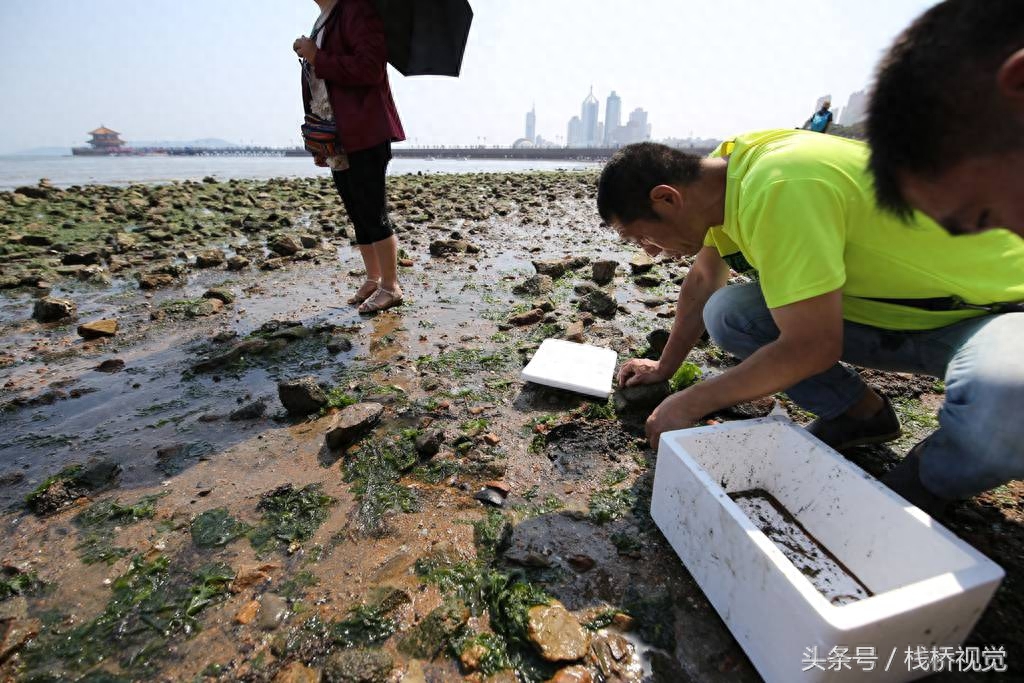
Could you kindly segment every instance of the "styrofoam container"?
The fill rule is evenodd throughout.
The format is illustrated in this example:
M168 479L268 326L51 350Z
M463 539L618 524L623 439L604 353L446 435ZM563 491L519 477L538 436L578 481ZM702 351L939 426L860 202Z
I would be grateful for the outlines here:
M855 680L908 681L929 674L908 666L903 655L908 647L959 646L973 628L1005 574L1002 569L918 509L784 417L772 417L662 433L659 446L652 502L652 517L766 682ZM833 604L749 518L729 495L753 489L767 491L871 594L846 604ZM829 668L808 665L810 648L822 659L836 647L875 652L878 662L870 672L863 666Z
M557 339L545 339L521 373L522 380L602 398L610 396L612 389L612 382L617 356L616 352L611 349Z

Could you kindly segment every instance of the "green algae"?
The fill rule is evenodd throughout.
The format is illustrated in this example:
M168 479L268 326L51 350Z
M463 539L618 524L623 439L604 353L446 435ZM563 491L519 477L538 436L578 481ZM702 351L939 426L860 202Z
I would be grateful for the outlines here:
M122 505L118 500L98 501L79 513L72 521L81 533L81 539L76 548L83 563L92 564L103 562L109 564L131 553L129 549L113 545L117 528L131 525L145 519L154 518L156 501L166 494L158 494L144 497L134 504Z
M196 517L190 524L190 532L194 545L200 548L211 548L224 546L233 540L245 535L252 527L232 517L226 508L221 507L205 511Z
M419 501L415 492L400 483L401 476L417 466L418 459L412 439L393 435L376 440L363 443L356 454L345 462L343 469L343 480L350 484L359 504L356 515L361 535L372 537L383 537L391 531L386 519L393 512L413 512L419 509Z
M329 514L329 507L334 504L335 500L323 492L323 484L314 483L297 490L290 484L285 484L263 495L256 508L262 512L262 520L256 528L250 531L249 536L253 547L262 552L282 546L290 551L303 542L309 540L315 532L326 520Z

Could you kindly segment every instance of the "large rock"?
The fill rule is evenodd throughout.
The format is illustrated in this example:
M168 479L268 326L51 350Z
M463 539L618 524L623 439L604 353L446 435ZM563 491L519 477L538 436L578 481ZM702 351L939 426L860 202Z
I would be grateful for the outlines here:
M589 312L603 318L609 319L615 316L617 309L617 304L615 300L605 292L597 291L589 294L580 300L579 307L579 311Z
M115 319L102 319L100 320L82 324L78 326L77 331L80 336L86 339L94 339L104 337L114 337L118 329L118 321Z
M602 286L610 283L614 278L618 263L613 260L600 260L592 263L592 277L593 281Z
M431 255L437 257L451 254L464 253L468 251L470 246L468 242L464 240L458 240L452 239L450 240L437 240L430 243L429 250Z
M334 416L325 437L328 448L334 450L344 449L353 444L370 431L379 422L385 407L379 403L368 402L355 404L345 408Z
M203 299L215 299L220 301L224 304L232 304L235 299L234 293L229 289L221 287L208 289L202 296Z
M171 275L163 273L150 273L144 275L140 278L139 285L141 289L148 290L162 288L172 286L175 282L175 278Z
M534 606L528 610L527 636L546 661L576 661L586 656L590 642L590 635L573 615L560 602L554 601L550 604Z
M46 297L36 301L33 310L33 318L38 321L45 323L58 321L76 316L77 311L77 307L75 303L69 300L50 297Z
M307 376L300 379L280 382L278 386L279 398L290 415L297 416L304 416L318 411L327 405L328 398L325 392L318 384L315 377Z
M100 256L98 252L93 251L89 252L79 252L65 253L62 257L61 261L63 265L94 265L100 263Z
M225 255L220 249L210 249L199 252L196 256L196 268L211 268L220 266L225 263Z
M640 411L647 411L652 410L671 394L671 389L668 381L658 382L660 383L636 385L617 389L612 397L617 412Z
M269 239L267 245L271 251L282 256L290 256L295 254L302 248L300 243L294 238L288 235L278 235Z
M333 653L327 659L323 667L322 680L326 683L384 683L390 679L390 675L394 665L391 655L381 650L357 649L348 649Z
M538 274L527 279L513 287L513 293L523 295L532 295L534 296L546 294L553 290L553 280L551 276L544 274Z
M250 263L249 259L239 255L231 256L227 261L227 268L231 271L238 271L247 267Z

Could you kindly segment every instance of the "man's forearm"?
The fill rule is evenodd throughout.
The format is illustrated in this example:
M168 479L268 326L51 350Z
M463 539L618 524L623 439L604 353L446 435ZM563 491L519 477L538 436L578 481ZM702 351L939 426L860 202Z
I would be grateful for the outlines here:
M724 286L728 272L727 268L721 272L707 272L703 269L693 269L684 281L677 299L673 324L669 339L659 361L659 365L664 369L673 373L680 366L704 333L703 311L707 302L715 291Z

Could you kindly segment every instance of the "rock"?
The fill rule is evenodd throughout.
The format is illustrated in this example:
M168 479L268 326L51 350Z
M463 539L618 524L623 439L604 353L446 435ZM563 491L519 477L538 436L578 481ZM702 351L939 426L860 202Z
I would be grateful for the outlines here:
M140 288L145 290L156 289L170 286L175 283L175 278L171 275L163 273L150 273L142 276L139 281Z
M372 650L359 648L343 650L330 655L325 662L322 674L324 683L384 683L389 680L394 664L392 656L381 650Z
M576 321L569 324L564 334L564 338L569 341L580 343L584 343L584 326L582 321Z
M227 267L229 271L238 271L247 267L250 263L249 259L239 255L235 255L227 259Z
M592 280L599 285L608 285L614 278L618 263L613 260L600 260L592 263Z
M430 613L398 643L398 650L407 656L427 660L433 659L446 647L450 638L461 630L470 617L470 610L463 604L451 602L435 609Z
M283 622L290 612L289 604L287 599L279 595L272 593L265 593L262 598L262 603L259 612L258 626L265 631L271 631L275 629Z
M301 244L292 237L288 235L277 235L270 238L266 244L269 250L281 256L291 256L295 254L302 248Z
M370 431L379 421L384 411L384 406L378 403L367 402L350 405L335 415L325 436L327 447L333 450L343 449L353 444Z
M639 683L644 680L644 672L642 663L636 652L636 648L624 636L614 633L610 633L593 638L587 660L594 665L601 675L602 680L624 683Z
M429 250L430 254L436 257L460 253L466 253L470 246L468 242L464 240L436 240L430 243Z
M557 279L564 275L568 268L568 262L565 260L559 260L557 261L533 261L532 263L535 268L538 275L543 275L548 276L553 279Z
M647 411L652 410L671 394L671 390L668 380L653 384L636 385L617 389L613 395L613 399L616 411L622 412L635 411Z
M38 186L23 186L15 188L14 192L15 195L21 195L33 199L44 199L50 196L52 189L50 188Z
M269 582L272 578L269 572L279 569L280 565L268 563L260 565L243 565L237 570L235 578L229 583L229 589L232 593L237 594L254 587Z
M238 343L226 352L198 362L192 367L195 372L209 372L231 364L248 355L258 355L269 350L272 345L263 339L248 339Z
M69 300L46 297L36 301L33 310L33 318L40 322L46 323L58 321L75 316L77 312L77 307L75 303Z
M581 296L585 296L597 291L600 291L594 284L583 282L585 283L580 283L574 286L574 291L577 295Z
M67 266L80 265L95 265L100 263L100 253L93 251L88 252L72 252L63 254L61 261L62 264Z
M557 600L548 605L537 605L528 610L527 636L546 661L576 661L586 656L590 642L590 635L580 624L578 620Z
M574 554L566 557L567 562L576 572L584 573L590 570L596 565L596 561L590 556L583 554Z
M549 300L539 299L533 302L532 307L541 309L543 312L548 313L553 312L555 308L554 304Z
M483 503L498 507L503 507L505 501L505 497L501 492L489 487L484 487L474 495L475 499Z
M352 341L348 336L336 334L331 337L326 346L328 351L335 354L350 351L353 347Z
M500 443L501 440L500 437L493 433L484 434L482 438L485 443L490 446L495 446Z
M137 238L132 234L123 232L119 232L114 234L110 240L115 250L122 253L132 250L137 246L138 242Z
M250 403L230 413L229 420L234 421L252 420L260 418L265 413L266 405L263 400Z
M398 261L398 265L404 267L412 267L415 263L413 259L409 258L399 258Z
M195 264L197 268L211 268L220 266L225 263L225 255L220 249L209 249L197 253Z
M18 240L21 244L29 246L49 246L53 244L51 238L45 235L35 234L28 234L21 236L20 240Z
M224 304L232 304L235 300L235 296L233 292L226 288L210 288L202 296L202 298L219 300Z
M440 429L424 431L417 436L414 443L416 451L421 458L428 459L432 457L438 453L444 440L444 431Z
M645 252L639 252L630 260L630 268L633 275L638 275L649 271L655 266L655 261Z
M86 323L78 326L77 331L80 336L86 339L95 339L103 337L114 337L118 329L118 321L115 319L103 319L97 321Z
M655 329L648 333L646 340L649 346L651 353L654 358L660 358L669 339L670 335L670 331L666 329Z
M314 249L320 245L320 240L317 236L309 234L304 234L299 236L299 240L303 248L308 249Z
M523 326L535 324L541 321L544 317L544 311L538 308L512 317L507 321L514 326Z
M246 625L250 624L256 619L261 607L259 600L252 600L242 607L235 615L234 620L237 624Z
M312 330L300 324L288 326L269 335L269 339L282 339L290 341L294 341L307 338L313 334Z
M514 286L512 291L516 294L535 296L550 293L553 289L553 279L549 276L545 274L540 274L531 277Z
M114 358L116 359L109 359L102 362L95 369L96 371L108 373L115 373L123 370L125 366L125 360Z
M658 276L651 274L643 274L634 278L634 283L638 286L644 288L649 288L656 287L662 284L663 280Z
M589 294L579 301L579 311L589 312L603 318L609 319L615 316L617 309L617 302L607 294L601 291L597 291Z
M271 683L320 683L321 677L320 671L308 667L297 661L293 661L281 668Z
M297 416L305 416L318 411L327 405L328 399L326 394L313 376L307 376L300 379L280 382L278 386L279 398L290 415Z
M593 677L590 671L585 666L575 665L560 670L550 679L549 683L593 683Z
M753 419L767 416L773 409L775 402L774 398L770 396L742 403L726 408L722 411L731 417L735 417L741 419Z
M12 619L0 621L0 661L0 665L5 663L38 635L42 629L42 622L35 618L27 618L23 619Z

